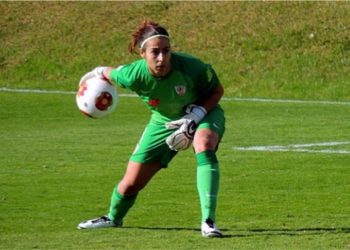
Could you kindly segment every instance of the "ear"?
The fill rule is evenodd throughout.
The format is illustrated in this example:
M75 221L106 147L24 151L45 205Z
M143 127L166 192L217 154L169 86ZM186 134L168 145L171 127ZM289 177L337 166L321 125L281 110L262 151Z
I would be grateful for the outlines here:
M145 58L145 55L146 53L144 49L140 49L140 56L143 58Z

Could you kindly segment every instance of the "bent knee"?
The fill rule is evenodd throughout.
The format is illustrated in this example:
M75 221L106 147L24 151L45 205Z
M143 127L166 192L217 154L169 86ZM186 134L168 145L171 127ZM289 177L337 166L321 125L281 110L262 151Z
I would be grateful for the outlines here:
M217 146L219 140L219 136L213 131L209 129L201 129L197 131L194 138L193 145L194 148L196 153L197 153L208 150L215 150Z
M125 182L126 181L121 181L118 186L118 191L121 195L126 196L131 196L136 194L140 191L142 190L143 186L142 186L138 184Z

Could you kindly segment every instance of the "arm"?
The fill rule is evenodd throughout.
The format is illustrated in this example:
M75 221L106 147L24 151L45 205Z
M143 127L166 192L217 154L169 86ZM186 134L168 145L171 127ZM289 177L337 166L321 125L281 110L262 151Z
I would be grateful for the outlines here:
M87 73L81 78L79 82L79 86L85 81L86 81L91 78L96 77L107 80L107 81L111 82L110 73L110 71L114 68L110 67L101 66L97 67L91 71Z
M111 80L110 73L113 68L111 67L105 67L105 68L102 72L103 77L110 82L111 82Z
M206 95L200 98L198 102L197 101L197 105L204 107L207 112L209 112L218 104L224 93L224 91L223 86L219 83L217 87L211 91Z
M187 106L186 111L187 114L180 119L166 123L166 127L169 129L178 129L168 137L167 136L166 142L170 149L177 151L187 149L191 145L196 128L199 123L204 117L207 113L211 111L219 102L224 92L223 86L218 83L217 87L199 99L199 100L195 105L191 104Z
M205 95L201 96L199 100L194 104L187 105L185 112L187 113L181 118L177 120L166 123L166 127L169 129L179 129L183 124L187 128L193 121L195 125L198 125L200 121L204 118L206 114L212 110L219 102L224 92L223 86L219 83L216 88L211 91Z

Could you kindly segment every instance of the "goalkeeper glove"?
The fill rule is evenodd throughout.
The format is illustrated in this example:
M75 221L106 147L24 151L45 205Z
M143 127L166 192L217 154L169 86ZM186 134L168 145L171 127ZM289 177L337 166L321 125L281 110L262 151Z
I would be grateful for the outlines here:
M204 117L207 113L207 112L204 107L195 105L196 104L189 104L186 108L185 112L188 113L181 118L181 119L173 121L166 123L166 128L169 129L174 129L179 128L183 125L185 124L189 125L191 122L192 121L196 124L194 125L198 125L199 123Z
M84 82L94 77L100 78L106 80L108 80L104 75L103 73L104 71L107 67L101 66L99 66L97 67L91 71L87 73L81 78L79 82L79 86Z
M170 149L173 150L177 151L184 150L188 149L192 143L196 128L196 124L192 121L188 124L184 124L169 136L167 137L166 142Z
M186 107L186 115L181 118L181 119L166 123L166 129L178 129L170 135L166 140L166 142L170 149L178 151L181 150L185 150L191 145L195 132L197 126L202 119L203 119L207 112L203 107L191 104Z

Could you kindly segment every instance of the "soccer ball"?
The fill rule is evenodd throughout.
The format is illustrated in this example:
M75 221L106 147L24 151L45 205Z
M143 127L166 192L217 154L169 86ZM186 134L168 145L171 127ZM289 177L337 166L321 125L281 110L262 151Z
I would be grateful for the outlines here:
M82 82L76 95L76 103L80 111L85 115L92 118L101 118L107 116L115 110L118 100L118 94L116 90L116 87L107 81L96 77L94 77Z

